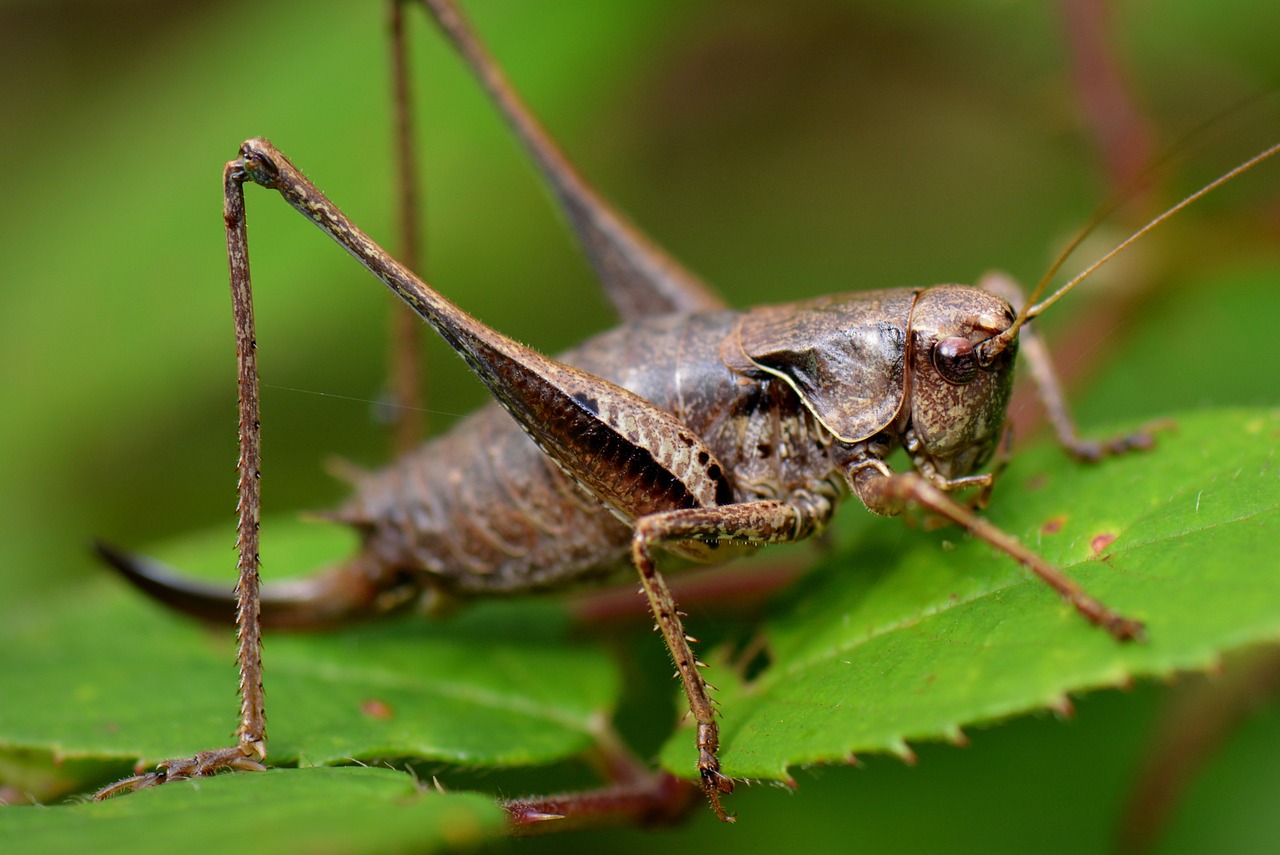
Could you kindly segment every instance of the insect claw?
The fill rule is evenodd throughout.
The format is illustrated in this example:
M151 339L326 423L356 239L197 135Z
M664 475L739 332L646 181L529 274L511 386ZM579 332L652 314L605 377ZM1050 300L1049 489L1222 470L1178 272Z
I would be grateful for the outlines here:
M97 791L92 797L94 801L103 801L127 792L133 792L153 786L159 782L160 776L155 772L139 774L120 780Z

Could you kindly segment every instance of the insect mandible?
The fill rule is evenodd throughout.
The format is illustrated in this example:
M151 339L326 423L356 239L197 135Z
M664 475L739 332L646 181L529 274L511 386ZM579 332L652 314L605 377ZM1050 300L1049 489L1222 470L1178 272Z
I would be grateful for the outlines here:
M238 744L177 760L109 788L102 795L229 768L258 769L267 755L259 637L260 623L285 607L258 586L258 398L243 192L246 181L277 191L375 274L460 353L498 401L421 450L357 485L355 497L333 514L363 534L362 551L289 604L295 623L335 621L384 613L417 603L552 590L634 569L684 685L696 729L699 780L716 816L730 819L720 800L734 785L719 769L716 713L675 602L654 562L658 549L700 562L723 560L743 546L797 541L822 531L840 501L852 492L873 512L893 515L912 505L948 519L1018 560L1062 594L1084 617L1123 641L1142 637L1142 625L1110 610L1033 552L947 495L953 490L990 488L994 476L981 471L1000 446L1018 342L1040 361L1029 322L1088 272L1039 303L992 279L987 289L951 286L840 295L738 312L633 229L574 172L515 96L449 0L427 0L429 9L488 90L554 189L624 324L552 360L475 321L379 248L266 140L249 139L224 172L227 233L240 366L240 507L238 611L242 702ZM1051 371L1041 360L1034 370L1065 447L1086 460L1150 445L1146 432L1093 444L1076 438ZM109 560L143 588L191 611L222 609L227 597L154 574L147 565L106 549ZM899 446L910 456L911 471L894 472L884 460ZM452 483L468 484L466 491L427 494L427 486Z

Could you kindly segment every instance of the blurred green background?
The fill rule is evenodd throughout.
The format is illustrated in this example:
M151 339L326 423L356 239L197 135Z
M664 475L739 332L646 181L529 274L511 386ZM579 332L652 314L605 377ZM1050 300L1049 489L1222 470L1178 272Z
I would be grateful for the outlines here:
M220 215L220 168L246 136L267 135L377 238L392 240L384 7L380 2L9 2L0 4L0 152L3 156L0 270L0 484L0 610L27 611L100 573L84 548L94 535L133 545L224 522L231 543L235 453L234 370ZM1114 190L1072 77L1063 6L1037 2L785 3L474 0L466 9L520 88L579 165L651 234L740 305L860 288L971 280L992 267L1033 282L1068 235ZM746 789L733 803L748 824L722 830L704 816L661 836L611 834L610 846L776 848L796 840L870 850L1089 851L1106 847L1167 691L1148 687L1082 701L1075 721L1027 720L976 734L970 749L925 748L916 769L873 757L866 768L801 772L796 793ZM1280 174L1273 165L1216 194L1145 242L1090 290L1071 299L1049 325L1076 332L1127 278L1148 285L1082 347L1064 342L1070 360L1093 366L1078 381L1084 423L1216 405L1275 403L1280 397L1273 332L1280 317ZM461 305L504 332L553 352L611 323L609 312L528 166L458 63L416 14L414 56L427 196L428 278ZM333 505L344 493L321 466L333 454L369 465L386 459L387 438L367 401L383 394L387 297L363 271L283 205L250 190L249 210L264 391L265 500L271 513ZM1280 11L1267 1L1115 3L1110 36L1157 152L1206 119L1280 83ZM1247 721L1192 789L1166 840L1167 851L1256 850L1278 839L1280 715L1273 704ZM1221 122L1186 149L1153 198L1168 201L1280 138L1280 105L1273 94ZM485 399L460 362L432 340L426 358L434 429ZM1113 223L1098 245L1125 234Z

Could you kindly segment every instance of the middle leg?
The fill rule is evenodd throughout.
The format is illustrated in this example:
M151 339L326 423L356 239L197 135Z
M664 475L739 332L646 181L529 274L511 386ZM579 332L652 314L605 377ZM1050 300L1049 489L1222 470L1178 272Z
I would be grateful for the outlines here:
M697 723L698 770L701 786L719 820L733 821L721 804L721 796L733 792L733 781L720 771L717 711L700 668L705 665L694 656L691 646L695 639L687 635L673 597L652 556L655 546L677 547L686 542L758 544L791 542L810 536L825 527L835 507L832 496L800 490L787 501L763 501L706 508L683 509L649 515L636 521L632 545L632 558L641 580L643 591L684 686L690 711Z

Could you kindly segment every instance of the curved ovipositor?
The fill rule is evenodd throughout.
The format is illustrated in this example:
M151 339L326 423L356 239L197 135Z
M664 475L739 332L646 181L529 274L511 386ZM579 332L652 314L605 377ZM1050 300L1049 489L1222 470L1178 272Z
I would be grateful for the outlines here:
M387 573L375 574L362 572L357 559L330 567L308 577L272 583L261 589L261 624L271 628L298 629L324 629L382 616L404 609L418 598L421 589L410 580L386 578ZM123 552L103 542L95 542L94 549L101 558L137 588L163 604L202 620L230 625L235 620L236 600L233 586L194 579L155 559Z

